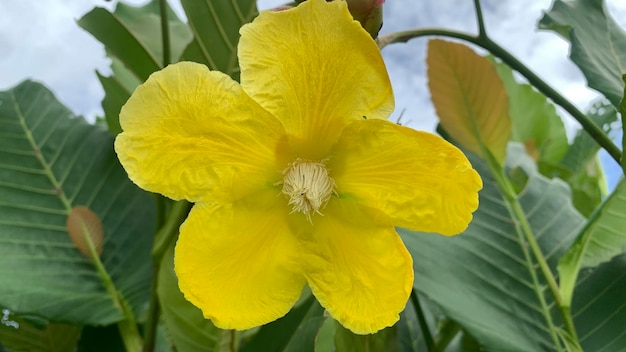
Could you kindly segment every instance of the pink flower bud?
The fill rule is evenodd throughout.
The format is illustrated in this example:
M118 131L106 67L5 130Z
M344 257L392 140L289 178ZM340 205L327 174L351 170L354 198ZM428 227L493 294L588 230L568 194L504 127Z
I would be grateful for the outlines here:
M271 9L270 10L272 11L277 12L293 8L293 6L288 5L284 5L282 6L278 6Z
M382 6L385 0L347 0L349 9L354 19L360 22L364 29L374 38L376 38L382 26Z

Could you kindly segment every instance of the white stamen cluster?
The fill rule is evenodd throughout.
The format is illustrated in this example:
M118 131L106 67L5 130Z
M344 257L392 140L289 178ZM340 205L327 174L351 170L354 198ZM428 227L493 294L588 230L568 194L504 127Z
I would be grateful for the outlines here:
M311 223L311 216L313 212L322 215L320 211L326 204L334 192L335 185L335 181L328 175L328 171L324 163L308 161L298 159L290 164L288 168L284 170L283 187L282 192L289 197L289 203L293 208L292 212L303 212Z

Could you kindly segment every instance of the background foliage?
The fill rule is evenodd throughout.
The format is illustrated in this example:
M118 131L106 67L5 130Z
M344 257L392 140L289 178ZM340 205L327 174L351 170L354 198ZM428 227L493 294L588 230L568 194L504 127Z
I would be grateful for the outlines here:
M77 22L106 47L113 75L97 74L106 94L102 104L105 117L92 126L63 107L45 86L28 80L0 94L0 309L0 350L15 351L224 351L501 351L626 351L626 187L623 180L609 193L597 155L601 147L620 163L622 151L607 137L625 110L623 76L626 72L626 35L610 16L602 0L556 0L539 21L538 27L556 33L571 43L571 60L582 70L590 86L606 97L583 113L492 40L485 29L478 0L474 1L479 27L476 35L441 29L415 29L378 38L379 47L424 36L448 37L430 40L427 61L430 94L440 120L439 134L462 147L484 180L479 207L466 233L451 238L397 229L414 259L415 288L399 323L374 335L357 336L335 323L308 291L286 316L270 324L244 332L219 330L179 292L173 268L173 250L178 226L190 209L186 202L172 202L139 190L128 180L112 149L113 137L120 132L118 113L134 89L151 74L170 63L185 60L196 61L239 79L236 51L240 27L257 16L256 1L181 1L188 21L182 22L164 1L154 0L139 8L120 3L114 12L96 7ZM578 120L584 128L569 142L557 106ZM80 225L71 238L66 222L71 216ZM487 58L476 53L477 45L491 53Z

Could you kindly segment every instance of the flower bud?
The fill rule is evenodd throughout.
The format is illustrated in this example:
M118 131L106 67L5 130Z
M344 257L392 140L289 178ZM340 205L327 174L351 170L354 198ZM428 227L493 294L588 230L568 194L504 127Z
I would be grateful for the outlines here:
M382 6L385 0L347 0L349 10L355 20L359 21L365 30L374 38L376 38L382 26L383 18Z
M281 5L283 6L279 6L269 9L272 11L277 12L290 9L294 7L290 5Z

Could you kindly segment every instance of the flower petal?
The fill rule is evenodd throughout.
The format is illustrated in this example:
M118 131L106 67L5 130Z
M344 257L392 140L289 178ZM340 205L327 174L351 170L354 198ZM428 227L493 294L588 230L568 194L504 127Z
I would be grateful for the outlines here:
M413 230L452 235L462 232L472 219L472 212L478 208L478 192L482 187L482 180L461 151L441 138L429 133L416 131L387 121L375 120L357 121L346 128L332 153L332 157L328 164L330 172L336 183L337 191L341 197L356 199L360 204L386 214L394 225L408 228Z
M268 323L285 315L298 299L305 284L296 256L298 243L288 227L286 218L289 211L283 198L268 191L264 194L232 204L219 204L199 203L194 206L187 220L183 223L175 252L175 268L180 288L187 299L202 310L205 317L211 319L216 326L225 329L246 329Z
M412 288L413 278L412 259L393 227L379 227L354 202L332 199L324 211L324 216L316 216L314 220L315 231L309 238L303 240L305 253L302 258L308 282L314 294L323 307L345 327L358 334L372 333L394 324L399 318L399 313L404 309Z
M121 111L120 120L123 131L116 139L115 146L119 159L132 180L144 189L163 194L174 199L184 198L193 202L212 199L226 199L230 201L241 197L265 182L270 184L280 178L280 172L286 163L277 153L288 149L280 147L280 143L286 143L284 131L279 121L250 99L238 84L223 73L208 70L205 66L196 63L184 62L169 66L151 76L145 83L138 87Z
M268 111L279 119L293 138L292 143L300 157L314 160L321 159L338 137L343 126L351 120L366 118L387 118L393 109L393 93L386 69L378 48L370 36L350 14L344 1L307 0L293 9L277 12L263 11L252 23L242 27L238 53L241 70L241 83L247 93Z

